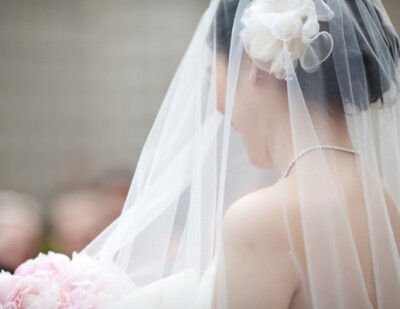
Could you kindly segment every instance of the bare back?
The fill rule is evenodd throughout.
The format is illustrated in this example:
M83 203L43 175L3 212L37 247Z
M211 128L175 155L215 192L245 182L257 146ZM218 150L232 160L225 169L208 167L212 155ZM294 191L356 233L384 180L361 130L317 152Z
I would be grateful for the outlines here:
M255 192L243 198L232 206L226 215L224 233L228 287L229 308L245 308L245 304L252 308L285 308L295 309L312 308L312 296L309 283L314 284L316 267L320 267L327 275L326 281L330 281L329 276L334 273L331 261L335 260L328 251L316 262L311 263L306 256L304 233L310 233L304 225L305 212L318 213L318 207L332 207L332 221L337 216L348 222L351 229L348 234L348 249L342 247L343 254L351 255L352 247L355 247L356 264L349 263L349 276L358 271L351 268L359 268L363 284L358 284L356 278L350 279L355 296L367 294L371 308L377 308L376 282L372 252L380 250L379 246L371 240L371 227L376 219L367 215L374 213L373 209L386 207L391 222L392 230L398 248L400 248L400 218L394 201L373 174L369 174L367 183L361 183L355 170L354 161L345 160L336 177L336 190L332 189L332 199L337 201L337 190L341 190L342 201L335 205L326 191L319 190L317 181L301 186L303 191L310 189L309 199L302 196L302 204L299 206L299 186L296 182L296 177L285 180L269 188ZM365 201L363 196L368 196L369 200ZM345 234L338 230L337 235ZM363 304L358 308L366 308ZM370 190L367 195L364 190ZM326 308L330 308L328 302Z

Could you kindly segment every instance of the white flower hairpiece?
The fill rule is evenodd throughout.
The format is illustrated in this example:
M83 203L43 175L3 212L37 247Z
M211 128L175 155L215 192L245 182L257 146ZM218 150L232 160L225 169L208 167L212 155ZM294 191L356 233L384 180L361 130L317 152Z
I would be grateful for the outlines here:
M299 61L303 69L308 72L313 72L317 70L318 66L330 56L333 48L333 40L331 36L328 32L320 32L319 19L315 5L312 0L256 0L245 11L241 21L244 27L240 34L247 54L261 70L272 73L279 79L285 79L287 74L286 69L287 69L286 56L290 58L295 68ZM328 14L325 20L330 20L333 16L333 12L326 6Z

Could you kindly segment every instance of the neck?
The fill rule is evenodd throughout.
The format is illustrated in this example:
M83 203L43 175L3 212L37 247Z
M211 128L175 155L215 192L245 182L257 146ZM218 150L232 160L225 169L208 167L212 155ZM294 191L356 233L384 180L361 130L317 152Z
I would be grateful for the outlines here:
M307 148L319 145L326 145L343 147L351 149L353 148L344 116L337 117L337 119L333 119L327 115L310 111L311 114L308 122L305 118L294 131L292 129L290 123L289 113L286 113L287 116L285 122L281 119L277 121L276 130L268 143L267 147L273 169L278 178L282 176L294 158L300 153ZM330 157L338 156L337 151L335 154L331 151Z

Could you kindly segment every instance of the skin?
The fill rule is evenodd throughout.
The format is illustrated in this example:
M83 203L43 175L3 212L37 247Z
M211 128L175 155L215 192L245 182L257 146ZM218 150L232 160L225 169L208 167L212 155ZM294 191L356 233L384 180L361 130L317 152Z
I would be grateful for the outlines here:
M225 214L223 225L223 236L226 280L227 284L228 309L257 308L292 309L311 308L306 260L302 227L295 165L287 178L271 187L260 190L243 197L232 205ZM232 124L241 135L250 161L255 166L262 169L273 169L277 176L281 176L296 153L292 149L292 137L286 83L261 71L245 56L242 64L237 87L237 93L232 115ZM342 189L344 203L351 227L369 298L375 309L377 304L366 213L363 189L358 171L356 157L352 154L335 151L324 150L324 156L330 172L334 175L334 187ZM353 148L348 132L344 116L330 117L312 104L307 104L308 111L320 143ZM318 207L326 201L335 201L337 196L335 190L329 192L318 190L320 173L314 163L319 159L317 153L310 153L301 159L304 167L301 174L310 182L302 185L303 192L302 203L306 207ZM218 97L217 108L221 113L225 113L225 99L227 72L225 55L219 54L217 62L217 89ZM387 191L383 190L385 205L389 211L398 249L400 247L400 221L395 204ZM381 182L370 172L366 177L368 188L382 188ZM248 73L253 69L253 79L249 80ZM214 303L215 309L217 301L215 296ZM215 295L222 294L217 290Z

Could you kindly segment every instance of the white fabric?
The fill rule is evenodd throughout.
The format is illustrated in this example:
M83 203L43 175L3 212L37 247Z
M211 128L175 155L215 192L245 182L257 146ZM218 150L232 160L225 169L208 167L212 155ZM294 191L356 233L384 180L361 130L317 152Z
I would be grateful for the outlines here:
M265 205L281 208L278 229L289 243L288 256L298 267L307 308L370 308L389 309L400 308L400 265L399 252L400 230L400 134L398 47L395 32L380 1L362 0L213 0L201 20L191 43L179 67L144 147L122 215L83 251L105 265L113 265L130 280L129 291L120 296L114 279L110 284L114 293L104 308L144 308L148 309L211 308L212 300L216 299L214 309L242 308L237 290L264 289L252 298L268 295L280 297L270 282L281 282L279 275L261 270L247 280L235 280L237 267L251 266L246 258L232 269L232 251L225 252L222 231L224 216L232 203L249 194L257 194ZM323 144L354 148L359 156L323 150L318 150L301 158L283 182L276 183L279 174L297 154L309 147ZM265 249L274 235L265 234ZM263 286L254 286L253 278L263 282ZM270 228L259 223L260 231ZM254 216L263 222L269 217ZM253 222L243 228L250 230ZM271 306L266 298L264 307Z

